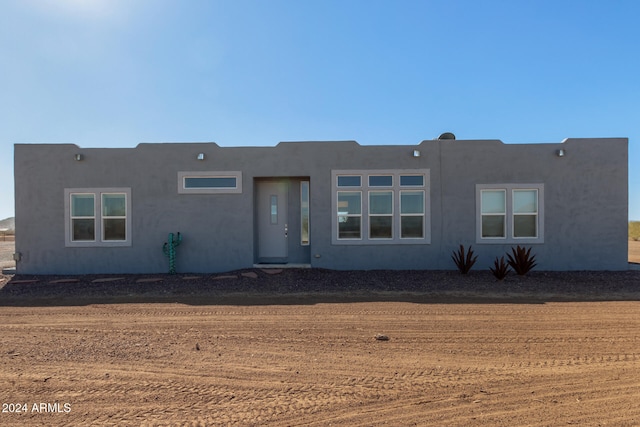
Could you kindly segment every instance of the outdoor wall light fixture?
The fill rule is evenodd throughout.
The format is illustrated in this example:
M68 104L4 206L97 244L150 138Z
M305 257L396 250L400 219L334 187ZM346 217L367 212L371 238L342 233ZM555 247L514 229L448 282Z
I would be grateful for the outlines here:
M564 149L560 149L556 151L557 156L559 157L563 157L565 155L565 151Z
M82 161L84 157L83 156L82 154L78 153L74 155L74 159L77 161Z
M197 156L197 160L204 160L205 156L205 154L203 153L199 153Z
M420 157L421 155L420 151L418 150L413 150L413 157Z

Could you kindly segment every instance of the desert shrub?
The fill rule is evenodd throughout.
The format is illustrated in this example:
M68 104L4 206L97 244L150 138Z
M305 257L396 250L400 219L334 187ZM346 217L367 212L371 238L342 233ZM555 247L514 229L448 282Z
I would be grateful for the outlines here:
M489 267L491 271L495 277L499 280L503 280L507 275L510 271L509 266L505 261L504 256L502 256L499 260L496 256L494 263L494 268Z
M537 264L535 261L535 255L531 255L531 248L528 249L518 246L516 248L512 248L512 254L507 253L508 261L508 265L519 275L524 275L536 266Z
M462 274L467 274L475 263L477 259L477 255L473 257L473 251L471 245L465 255L465 247L461 244L457 252L455 250L451 256L454 262L459 270Z
M639 241L640 239L640 221L630 221L629 224L628 228L628 232L629 240Z

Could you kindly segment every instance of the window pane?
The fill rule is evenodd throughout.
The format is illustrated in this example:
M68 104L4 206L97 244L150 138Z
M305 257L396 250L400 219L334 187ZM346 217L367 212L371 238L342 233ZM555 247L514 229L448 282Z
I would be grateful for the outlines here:
M527 237L537 237L537 215L514 215L514 237L518 238Z
M488 215L486 216L482 216L482 238L498 237L505 238L505 217L500 215Z
M122 241L126 240L126 219L103 219L103 240L108 241Z
M391 176L384 176L372 175L370 176L369 177L369 186L382 186L389 187L393 185L393 177Z
M309 245L309 181L303 181L300 183L301 193L301 245Z
M369 214L393 214L393 194L390 190L389 192L373 192L369 193Z
M513 190L513 207L514 213L537 213L537 190Z
M401 198L401 214L424 214L424 191L403 191L400 196Z
M94 216L94 206L95 206L93 194L71 194L71 206L72 210L71 215L73 217L87 216L92 217Z
M102 208L103 216L126 216L126 199L124 194L102 194Z
M423 229L424 217L422 216L402 216L401 219L401 238L424 238L424 227Z
M361 214L361 192L338 192L338 212L340 215L353 214Z
M392 216L373 216L369 217L370 227L370 232L369 237L373 239L378 238L392 238Z
M95 224L93 219L72 219L72 241L95 241Z
M424 176L420 175L404 175L400 176L400 185L403 186L423 186L424 184Z
M357 187L361 186L361 177L359 176L338 176L337 181L337 185L340 187L349 187L353 186Z
M338 238L343 239L357 239L361 238L361 217L354 217L338 216Z
M482 214L491 213L506 213L506 202L505 204L506 192L503 190L484 190L481 192L482 204Z
M188 189L191 188L237 188L237 177L184 177L184 188Z

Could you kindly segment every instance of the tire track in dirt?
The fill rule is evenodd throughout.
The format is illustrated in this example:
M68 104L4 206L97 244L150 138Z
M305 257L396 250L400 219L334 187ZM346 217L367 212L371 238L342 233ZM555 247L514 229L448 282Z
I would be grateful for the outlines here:
M0 391L0 399L70 400L73 412L49 417L35 414L26 417L0 415L1 425L47 424L154 425L402 425L594 425L604 421L614 425L640 425L637 398L640 393L640 324L638 303L604 303L525 305L430 305L399 303L361 303L255 307L216 306L190 307L170 304L40 308L3 308L0 312L0 333L4 340L0 356L0 374L12 387ZM391 340L380 343L373 338L378 331L388 334Z

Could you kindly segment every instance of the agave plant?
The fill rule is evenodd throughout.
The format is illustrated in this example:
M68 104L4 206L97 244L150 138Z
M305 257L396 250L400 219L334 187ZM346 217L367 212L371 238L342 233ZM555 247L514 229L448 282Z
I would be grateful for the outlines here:
M473 257L473 251L471 245L465 255L465 247L461 244L457 252L455 250L451 256L454 262L459 270L462 274L467 274L475 263L477 259L477 255Z
M508 261L509 266L519 275L524 275L536 266L537 264L535 261L535 255L531 255L531 248L528 249L518 246L514 249L512 247L512 254L507 253Z
M491 271L496 278L501 281L505 278L510 271L509 266L505 261L504 256L502 256L499 260L496 256L494 263L494 268L489 267Z

